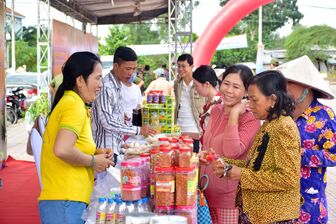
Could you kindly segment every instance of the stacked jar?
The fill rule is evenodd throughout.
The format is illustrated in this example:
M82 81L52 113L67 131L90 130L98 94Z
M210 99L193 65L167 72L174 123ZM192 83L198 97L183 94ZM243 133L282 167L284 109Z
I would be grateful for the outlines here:
M141 197L141 176L142 166L141 168L142 163L140 160L130 159L131 160L126 160L121 162L121 183L122 199L125 201L132 201L139 200Z
M155 171L155 180L156 184L155 185L155 204L156 208L160 207L161 206L174 206L175 198L175 171L173 167L157 167Z
M142 153L144 154L140 154L140 157L143 162L142 171L142 175L141 192L141 196L142 198L149 197L150 195L150 154L148 153Z

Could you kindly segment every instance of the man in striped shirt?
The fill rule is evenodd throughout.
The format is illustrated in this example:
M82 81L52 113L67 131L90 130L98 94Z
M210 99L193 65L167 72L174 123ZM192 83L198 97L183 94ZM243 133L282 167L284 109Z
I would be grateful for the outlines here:
M121 82L127 82L135 71L137 64L137 55L131 48L125 47L118 47L115 52L114 57L113 68L103 79L103 86L100 93L92 105L92 129L93 135L97 148L111 148L115 154L118 156L123 142L123 135L145 135L147 134L152 135L156 133L156 131L148 126L139 127L137 126L129 126L125 124L125 116L123 103L121 93Z

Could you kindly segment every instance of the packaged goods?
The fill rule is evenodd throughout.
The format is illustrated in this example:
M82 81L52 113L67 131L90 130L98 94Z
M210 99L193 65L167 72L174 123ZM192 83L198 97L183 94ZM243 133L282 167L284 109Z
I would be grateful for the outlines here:
M103 197L101 197L98 199L98 203L96 213L96 224L105 224L106 218L106 213L107 199Z
M160 147L160 151L158 161L158 167L169 167L173 166L173 152L170 147L169 145L161 145Z
M150 184L145 184L147 185L142 185L141 188L141 198L149 197L150 195Z
M105 224L114 224L115 222L115 217L114 210L115 212L116 203L115 203L113 198L109 198L108 201L107 207L106 210L106 219Z
M175 204L178 206L194 206L197 198L197 180L195 177L196 174L195 167L181 168L183 167L177 167L176 170L176 200Z
M116 205L115 208L114 212L115 216L115 222L113 223L118 224L123 224L125 220L125 215L126 207L125 203L123 203L121 199L117 198L115 198Z
M153 103L153 95L151 92L147 94L147 103L149 104Z
M142 163L140 160L134 159L128 159L130 160L125 160L121 162L121 181L122 187L125 185L129 185L135 187L140 187L141 185L141 167Z
M173 206L174 204L175 190L175 172L173 168L172 167L166 168L157 167L156 169L155 178L156 183L155 188L155 205L158 206Z
M122 200L125 201L132 201L139 200L141 197L141 187L136 187L129 185L123 185L122 188Z
M187 218L187 223L190 224L197 224L197 206L176 206L175 214L181 216L183 216Z
M191 166L191 162L192 154L191 148L183 146L181 147L180 147L178 155L178 166L181 167L189 167Z

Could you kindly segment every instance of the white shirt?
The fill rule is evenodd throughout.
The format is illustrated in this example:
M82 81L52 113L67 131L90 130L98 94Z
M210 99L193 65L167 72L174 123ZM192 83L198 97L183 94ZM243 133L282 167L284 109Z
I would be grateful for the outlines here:
M121 94L124 106L125 115L128 116L126 117L131 119L127 121L131 121L132 117L133 109L136 109L139 104L141 107L142 101L142 96L141 92L140 87L133 83L131 83L131 86L126 86L125 84L121 83Z
M197 125L193 116L192 110L191 95L190 93L192 85L193 85L193 81L191 81L188 86L183 79L183 84L181 94L180 104L180 108L178 114L177 124L179 124L182 132L198 133L198 130Z

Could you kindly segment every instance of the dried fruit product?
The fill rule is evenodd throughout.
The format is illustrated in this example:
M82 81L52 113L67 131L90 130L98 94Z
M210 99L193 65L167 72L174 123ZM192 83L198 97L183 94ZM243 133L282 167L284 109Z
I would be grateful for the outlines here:
M173 165L173 152L170 147L171 146L161 145L160 148L160 152L158 160L158 167L164 167L162 168L172 167Z
M156 167L155 180L156 180L155 187L155 205L158 206L173 206L174 204L175 188L175 173L174 168L170 167L168 168L164 168L158 167L157 169Z
M191 206L195 205L195 203L197 196L197 178L195 178L196 172L195 167L184 168L178 167L176 169L176 200L175 204L181 206Z
M187 147L180 147L178 157L178 166L181 167L189 167L191 166L191 162L192 154L191 148Z

